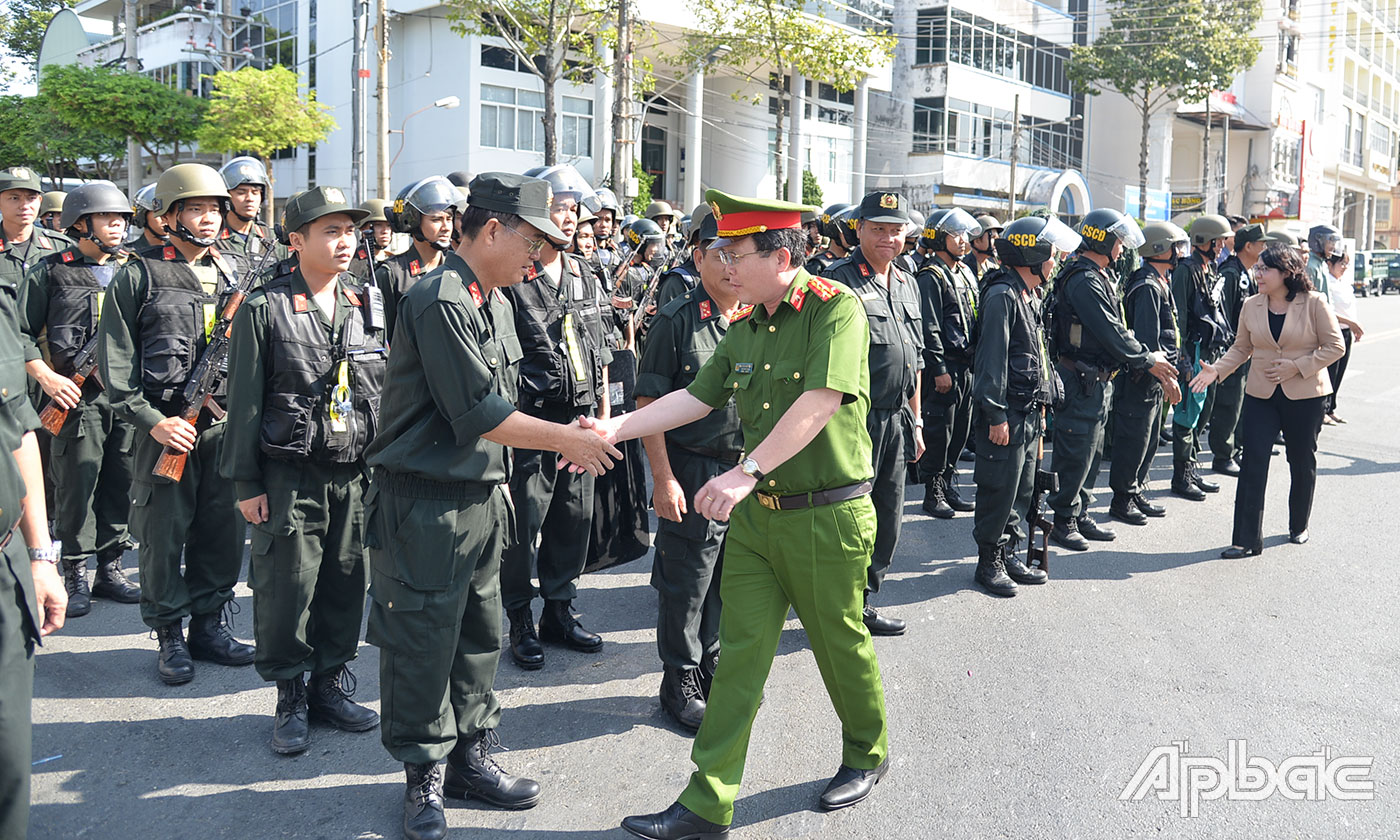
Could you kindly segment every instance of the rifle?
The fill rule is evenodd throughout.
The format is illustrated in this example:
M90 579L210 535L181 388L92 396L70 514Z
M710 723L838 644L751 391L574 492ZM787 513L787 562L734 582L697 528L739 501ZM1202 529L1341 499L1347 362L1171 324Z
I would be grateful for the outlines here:
M273 250L268 248L263 253L258 265L236 285L213 327L210 340L185 386L181 396L183 407L178 415L192 426L196 424L202 411L207 408L215 421L222 420L226 412L215 400L213 395L228 373L228 353L233 317L253 287L254 279L259 276ZM182 478L188 454L166 445L152 470L152 474L178 483Z
M94 335L81 349L74 360L74 372L69 379L81 389L91 376L101 385L100 379L97 375L98 335ZM42 426L56 437L65 423L71 409L62 408L50 398L40 411L39 418Z
M1048 537L1054 525L1041 509L1045 494L1055 492L1059 489L1057 473L1041 468L1044 454L1043 432L1038 447L1033 495L1027 513L1028 530L1027 563L1028 568L1039 568L1049 574ZM1039 546L1036 541L1037 529L1041 532ZM1042 428L1043 430L1044 412L1042 408Z

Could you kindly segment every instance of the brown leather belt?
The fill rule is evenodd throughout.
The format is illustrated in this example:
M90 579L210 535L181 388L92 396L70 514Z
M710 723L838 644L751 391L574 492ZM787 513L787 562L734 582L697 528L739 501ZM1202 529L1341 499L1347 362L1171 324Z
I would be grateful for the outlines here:
M777 495L759 491L754 494L761 505L770 510L795 510L822 506L868 495L873 491L871 481L863 481L855 484L810 493L786 495Z

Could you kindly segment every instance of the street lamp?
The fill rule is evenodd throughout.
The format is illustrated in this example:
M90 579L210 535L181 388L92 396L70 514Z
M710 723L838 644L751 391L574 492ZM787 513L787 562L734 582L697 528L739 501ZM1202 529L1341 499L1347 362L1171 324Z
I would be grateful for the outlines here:
M390 129L389 133L398 133L401 137L400 146L390 163L390 174L406 144L405 128L409 119L428 110L435 108L453 109L458 107L461 103L459 97L453 95L438 99L427 105L410 113L403 119L400 130L395 131Z

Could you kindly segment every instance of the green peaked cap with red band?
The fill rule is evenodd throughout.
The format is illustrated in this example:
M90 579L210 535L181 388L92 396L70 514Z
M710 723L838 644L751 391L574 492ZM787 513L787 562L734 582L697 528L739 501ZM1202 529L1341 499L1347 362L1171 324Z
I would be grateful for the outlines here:
M803 214L819 210L810 206L774 200L732 196L719 190L709 189L704 196L713 214L720 238L738 238L765 231L801 227Z

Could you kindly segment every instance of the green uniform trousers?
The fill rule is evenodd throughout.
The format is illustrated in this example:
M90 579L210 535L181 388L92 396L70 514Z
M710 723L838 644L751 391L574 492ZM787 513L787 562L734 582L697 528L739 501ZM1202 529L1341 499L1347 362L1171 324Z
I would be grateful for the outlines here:
M961 454L968 443L972 416L972 374L969 366L948 359L945 365L953 383L948 392L940 394L933 387L933 376L926 373L921 393L921 410L925 422L924 437L926 449L918 464L919 478L924 484L955 469Z
M1058 475L1059 488L1047 501L1057 517L1077 518L1083 515L1092 500L1091 491L1098 478L1103 448L1103 435L1113 388L1112 381L1100 381L1094 376L1082 376L1076 371L1057 364L1057 368L1064 385L1065 396L1062 406L1056 409L1054 419L1052 468Z
M26 838L28 829L32 742L31 709L33 686L35 644L39 634L32 617L33 605L25 588L31 576L26 547L17 530L0 559L8 567L0 570L0 838Z
M692 758L697 768L678 801L709 822L729 825L742 776L753 723L790 606L804 626L827 691L842 725L842 764L858 769L873 769L885 760L889 748L883 689L874 646L861 618L866 574L876 526L874 507L867 496L805 510L769 511L751 497L735 508L727 538L721 592L724 605L720 625L720 658L703 722L693 744Z
M984 439L977 442L974 478L977 489L973 522L973 535L978 547L993 547L1009 544L1014 547L1024 541L1028 532L1025 525L1030 515L1029 508L1034 489L1036 465L1043 428L1039 409L1032 413L1023 413L1013 409L1006 412L1009 436L1008 445L1001 446ZM988 425L984 419L976 424L979 431Z
M297 678L305 672L325 674L355 658L365 603L367 568L363 537L363 497L368 481L362 463L329 464L271 459L263 464L263 480L267 490L270 521L250 527L251 547L248 585L253 591L257 673L268 681Z
M219 469L224 433L224 424L214 424L199 434L193 451L189 452L181 481L176 484L150 474L164 447L148 434L138 434L133 463L133 481L131 487L131 530L140 544L138 559L141 587L141 619L153 629L189 616L218 613L232 598L242 562L245 523L236 506L234 483L220 477ZM182 553L185 567L181 574Z
M594 477L586 473L574 474L557 468L558 453L533 450L513 450L513 463L510 481L510 493L518 515L514 544L507 550L501 565L500 583L504 609L513 610L528 606L535 595L531 583L533 565L538 574L540 595L547 600L572 601L576 594L576 583L587 563L594 505ZM570 409L541 409L530 413L552 422L569 423L585 411ZM534 551L537 537L540 546Z
M61 541L64 559L77 560L93 554L100 557L117 556L132 546L128 534L128 518L132 477L132 452L136 429L129 423L120 419L104 400L94 403L86 402L71 411L59 433L51 442L51 465L55 488L52 514L56 522L55 537Z
M909 445L912 440L912 413L907 407L893 410L871 408L867 416L867 427L872 443L873 478L871 499L875 509L877 523L874 546L867 575L866 591L877 594L891 564L901 531L909 459L913 454ZM954 457L961 452L961 445Z
M1195 423L1188 425L1184 423L1185 416L1181 410L1190 396L1189 380L1179 376L1179 384L1182 390L1183 399L1173 414L1173 462L1183 462L1194 460L1201 447L1201 434L1212 414L1218 390L1219 383L1213 383L1207 388L1203 405Z
M1114 494L1133 494L1145 492L1149 478L1151 463L1158 449L1163 420L1163 388L1154 377L1144 372L1135 379L1129 375L1120 376L1115 381L1112 415L1114 419L1112 447L1113 455L1109 471L1109 483Z
M1223 460L1231 459L1239 447L1236 432L1241 416L1249 365L1248 361L1229 377L1215 384L1215 402L1210 415L1209 445L1214 459Z
M672 471L684 494L688 508L680 523L658 518L651 583L658 593L657 648L663 665L678 668L698 667L705 656L719 650L719 623L721 612L720 582L727 522L709 520L694 511L693 498L705 483L736 465L737 459L711 457L669 444L667 450Z
M510 538L513 517L504 487L474 487L467 493L450 492L461 486L414 479L386 480L380 470L365 497L366 542L371 563L370 604L367 641L380 649L381 739L390 756L402 762L427 763L444 759L459 738L469 739L482 730L496 728L501 709L493 690L501 646L502 614L499 581L501 557Z

